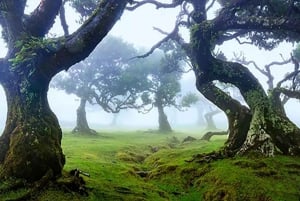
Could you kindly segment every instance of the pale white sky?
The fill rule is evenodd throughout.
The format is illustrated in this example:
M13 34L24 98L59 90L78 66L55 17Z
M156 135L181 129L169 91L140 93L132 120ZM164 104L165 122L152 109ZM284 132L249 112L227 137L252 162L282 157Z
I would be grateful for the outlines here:
M149 5L132 12L126 11L110 33L116 36L119 36L130 43L132 43L137 47L142 47L149 48L164 36L153 30L153 25L167 31L173 30L174 24L178 9L167 10L165 9L158 10L154 8L154 6ZM283 44L271 52L257 50L258 48L251 46L242 46L235 42L226 42L226 43L218 48L223 51L228 58L233 58L233 51L243 51L248 59L255 60L260 66L275 60L280 60L279 54L281 53L286 58L288 58L292 49L292 44ZM51 89L50 88L48 96L51 107L61 121L76 121L76 109L79 101L74 101L77 97L64 94L63 92L58 92ZM110 114L105 114L101 111L97 113L88 113L88 119L93 123L100 121L105 124L110 122L112 115ZM6 102L2 88L0 88L0 128L2 127L6 117ZM70 9L67 10L67 19L70 26L70 32L74 31L79 25L74 22L78 19L78 15ZM139 120L141 124L152 122L149 125L157 125L156 121L151 121L152 118L156 119L156 113L153 113L147 116L141 116L134 114ZM295 107L299 107L299 103L293 100L293 104L290 103L286 113L295 121L300 117L294 113ZM59 20L57 18L57 22L50 33L62 36L62 31ZM29 13L39 2L39 0L29 0L30 4L27 9ZM184 119L188 121L196 120L196 111L190 111L189 118ZM1 47L0 57L5 55L4 46L3 42L0 39L0 49ZM287 67L279 67L275 70L277 75L283 76L282 69ZM264 77L254 70L253 72L257 75L258 78L263 80L262 83L265 87L265 82ZM188 33L186 32L183 34L188 38ZM192 73L187 77L193 77ZM191 85L193 85L195 81L191 81ZM129 121L133 123L137 121ZM300 124L298 119L298 124Z

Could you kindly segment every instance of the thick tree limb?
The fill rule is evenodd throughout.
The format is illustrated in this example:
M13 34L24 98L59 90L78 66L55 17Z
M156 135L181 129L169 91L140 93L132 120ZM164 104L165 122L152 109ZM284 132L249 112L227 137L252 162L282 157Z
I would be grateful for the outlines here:
M30 15L25 21L25 29L30 32L32 36L37 37L43 37L50 30L54 23L54 21L59 11L62 4L62 0L41 0L39 5L37 7Z
M271 67L274 66L279 66L287 64L291 62L293 60L291 59L280 61L274 61L270 63L265 65L263 69L258 66L254 60L247 61L245 57L242 56L241 58L237 57L237 55L235 60L247 66L251 64L262 74L266 76L268 78L267 82L268 86L268 89L271 90L274 88L274 82L273 84L274 78L271 72Z
M222 18L224 16L220 15L215 19L214 20L214 24L215 30L224 31L240 29L247 30L250 32L252 31L265 32L273 32L277 30L282 30L295 33L300 34L300 27L296 27L300 22L300 18L285 19L281 17L275 17L271 18L263 17L259 18L256 16L247 18L244 22L240 22L239 19L230 19L230 20Z

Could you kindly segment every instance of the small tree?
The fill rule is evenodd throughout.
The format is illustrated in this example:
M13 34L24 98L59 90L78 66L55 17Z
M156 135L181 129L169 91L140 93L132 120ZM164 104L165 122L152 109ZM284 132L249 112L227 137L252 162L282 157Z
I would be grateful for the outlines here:
M187 97L182 101L180 103L181 91L180 80L182 75L184 66L183 65L182 60L185 56L179 47L178 49L175 43L169 43L165 44L162 48L164 54L157 54L153 55L146 59L145 65L142 68L147 69L148 75L148 80L151 85L146 92L143 93L142 100L144 105L150 106L150 108L142 110L147 113L155 107L158 111L158 115L159 131L166 132L171 132L172 129L168 120L167 116L164 111L165 107L174 107L180 110L184 107L188 107L194 103L194 101L197 101L197 98L193 97Z
M105 112L118 113L121 109L134 108L138 107L136 101L138 98L140 93L147 87L146 78L146 74L141 71L137 74L132 73L133 68L137 69L139 62L137 61L129 61L130 58L137 54L132 45L126 43L122 39L110 36L104 40L87 59L69 69L67 73L61 74L54 79L52 86L54 87L76 95L80 98L80 104L77 110L77 121L76 126L73 130L74 133L78 132L83 133L95 133L95 131L89 128L86 116L85 106L87 102L99 105Z

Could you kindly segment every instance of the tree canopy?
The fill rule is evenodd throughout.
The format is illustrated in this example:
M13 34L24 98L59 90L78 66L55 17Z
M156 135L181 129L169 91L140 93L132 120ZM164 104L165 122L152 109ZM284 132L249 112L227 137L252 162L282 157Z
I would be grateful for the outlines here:
M88 102L93 105L99 105L105 112L117 113L124 109L142 107L137 102L142 93L149 87L149 83L147 81L147 72L143 68L140 61L129 60L134 56L137 55L137 50L131 45L125 42L120 38L109 36L102 41L88 58L72 67L67 71L54 78L52 86L59 89L64 90L68 93L74 94L80 98L81 103L77 111L77 127L73 130L77 132L88 133L91 131L88 126L85 113L85 103Z

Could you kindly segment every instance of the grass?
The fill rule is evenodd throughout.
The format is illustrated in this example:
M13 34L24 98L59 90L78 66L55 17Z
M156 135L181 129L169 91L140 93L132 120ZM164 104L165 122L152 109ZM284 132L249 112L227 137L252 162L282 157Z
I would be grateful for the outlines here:
M75 168L90 173L91 177L84 177L89 189L89 197L82 196L77 193L68 192L53 186L41 192L35 199L40 201L49 200L56 200L65 201L69 200L96 201L102 200L113 201L123 200L127 201L203 201L259 201L300 201L300 157L277 156L273 158L267 158L252 156L221 160L210 163L185 162L195 154L217 150L225 143L225 137L214 137L211 142L198 140L186 143L181 143L185 137L192 136L198 139L202 136L192 133L184 133L186 132L168 134L158 133L147 133L140 131L108 131L95 136L73 135L68 132L64 132L62 144L67 162L64 169L66 173ZM22 189L12 192L2 192L0 200L7 200L23 193L27 189ZM0 184L0 191L3 189Z

